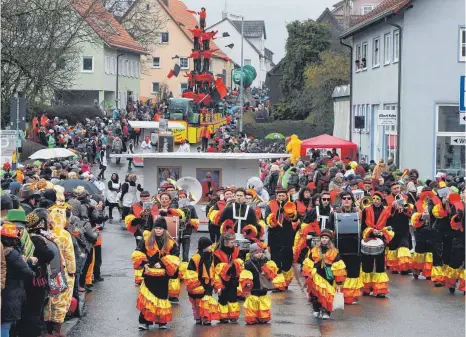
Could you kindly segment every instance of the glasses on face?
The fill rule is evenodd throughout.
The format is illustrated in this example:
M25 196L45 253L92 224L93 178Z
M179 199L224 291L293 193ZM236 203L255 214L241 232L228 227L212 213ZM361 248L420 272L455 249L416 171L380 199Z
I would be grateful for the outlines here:
M322 198L322 201L330 201L330 198Z
M343 197L342 200L352 200L351 197Z
M206 176L206 179L211 179L211 177L210 176Z

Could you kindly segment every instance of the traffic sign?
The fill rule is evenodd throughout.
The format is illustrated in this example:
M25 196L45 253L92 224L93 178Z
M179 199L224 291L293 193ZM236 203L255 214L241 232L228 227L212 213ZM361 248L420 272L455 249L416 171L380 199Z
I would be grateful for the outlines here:
M450 145L460 145L465 146L466 144L466 137L464 136L452 136L450 140Z
M465 110L466 112L466 105L465 107L466 101L466 76L461 76L460 79L460 111L464 112Z
M466 125L466 112L460 112L459 124L462 125Z
M380 126L395 126L397 123L397 115L396 111L392 110L379 110L378 113L377 125Z

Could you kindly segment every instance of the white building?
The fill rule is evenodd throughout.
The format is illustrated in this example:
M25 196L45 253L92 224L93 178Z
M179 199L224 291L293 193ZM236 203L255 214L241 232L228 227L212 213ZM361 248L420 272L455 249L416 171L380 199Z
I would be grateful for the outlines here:
M385 0L372 11L359 18L351 28L340 37L345 39L352 38L352 48L351 119L347 129L351 131L351 140L360 145L362 157L375 160L393 157L400 168L417 168L423 178L432 178L437 171L442 171L465 175L465 125L460 123L459 105L460 89L460 77L465 74L466 48L466 37L464 16L465 8L464 0L451 0L439 3L435 0ZM379 110L390 110L384 114L394 114L395 118L390 126L383 125ZM364 118L364 124L361 129L355 127L356 118ZM421 52L428 45L436 47L426 52Z
M256 20L254 21L244 20L244 30L243 53L244 65L252 65L256 70L257 76L252 85L255 87L262 88L266 78L267 71L273 67L273 53L265 47L265 42L267 38L266 34L265 23L263 20ZM207 28L208 31L214 30L218 30L216 43L219 49L225 54L239 67L241 63L241 21L234 21L229 19L224 12L224 18L219 22ZM228 33L229 37L222 37L223 33Z

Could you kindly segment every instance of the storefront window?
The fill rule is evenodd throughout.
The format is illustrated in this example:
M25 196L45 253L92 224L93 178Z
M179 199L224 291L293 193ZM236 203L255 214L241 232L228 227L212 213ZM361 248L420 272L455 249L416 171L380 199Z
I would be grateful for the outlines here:
M459 107L456 105L438 105L437 110L436 157L436 171L442 171L456 175L465 175L466 147L462 141L454 142L454 139L464 140L466 128L459 123Z

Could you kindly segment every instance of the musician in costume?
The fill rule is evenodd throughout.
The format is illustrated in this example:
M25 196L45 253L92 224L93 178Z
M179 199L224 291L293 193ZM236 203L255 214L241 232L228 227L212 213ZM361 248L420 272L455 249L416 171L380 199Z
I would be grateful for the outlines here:
M193 230L197 231L199 226L199 220L195 209L193 205L188 205L181 208L185 216L185 229L179 234L178 243L182 251L182 262L189 262L189 252L191 240L191 235ZM184 200L188 200L188 195L186 191L180 190L178 193L178 199L180 203Z
M235 234L230 231L222 234L214 253L215 283L215 287L219 294L218 299L220 314L220 323L237 322L240 315L240 309L237 296L237 290L239 283L239 279L241 272L243 269L243 261L239 257L239 249L235 245Z
M136 248L142 239L143 241L143 235L144 231L151 231L152 227L153 220L155 219L158 209L157 205L153 204L151 200L150 195L148 191L142 191L140 194L140 201L135 203L131 205L129 213L131 213L125 217L125 224L128 231L134 235L136 242ZM136 285L140 285L143 280L142 273L142 269L139 268L134 270L134 279Z
M161 217L177 217L178 219L177 223L179 224L182 221L184 221L186 216L184 211L182 209L178 209L172 208L173 204L172 191L164 191L159 194L160 207L155 213L156 218ZM169 281L169 300L174 303L179 302L179 297L181 288L181 284L179 278L171 278ZM180 268L183 270L187 267L186 266ZM178 254L180 253L179 248L177 248ZM179 240L179 237L174 239Z
M190 260L187 270L184 275L184 282L187 288L189 299L191 303L195 321L197 325L211 325L212 321L220 319L220 312L218 303L212 296L214 288L215 270L213 260L212 246L213 242L208 237L201 237L198 242L198 248L197 252Z
M425 278L431 281L433 265L437 266L437 273L442 265L442 257L434 255L434 235L432 227L435 221L435 217L433 213L434 206L439 204L442 202L429 187L424 187L415 206L415 211L411 219L412 226L415 228L415 236L416 242L415 251L413 255L412 269L414 278L417 279L421 273L422 273Z
M207 216L209 220L209 224L208 226L210 238L213 242L218 242L221 234L220 231L220 225L219 223L220 217L227 203L225 196L226 192L223 187L218 187L216 192L217 198L211 200L211 201L207 207Z
M341 257L345 264L347 272L347 277L344 282L342 288L346 304L355 304L358 302L361 295L361 290L363 284L360 278L360 272L361 262L360 251L358 250L359 238L360 233L355 233L355 240L344 240L337 237L336 239L340 241L338 246ZM355 202L353 194L351 191L345 191L340 194L341 206L334 209L330 215L329 222L327 228L335 232L336 226L336 215L343 213L359 213L359 209L355 206Z
M254 208L256 214L257 222L260 228L260 230L256 237L255 241L258 240L260 241L265 233L266 227L265 221L263 217L262 210L262 208L258 205L262 202L256 190L254 189L248 189L246 192L246 203L250 205ZM244 232L243 235L247 235Z
M406 194L401 194L401 185L397 182L392 182L390 187L391 193L386 199L387 206L390 210L390 216L386 224L391 227L395 235L388 245L388 248L386 256L386 264L393 274L401 273L402 275L406 275L411 271L412 265L412 261L410 249L411 236L410 233L410 221L414 206L408 202L408 198Z
M384 198L382 193L377 191L373 193L372 198L373 202L371 206L364 208L361 213L361 226L362 238L365 243L377 243L379 246L367 246L369 251L365 251L363 243L362 255L361 253L362 269L361 276L363 284L363 295L368 297L371 293L378 298L384 298L388 292L388 283L389 279L385 270L385 257L384 248L393 238L395 234L391 229L386 227L387 221L390 216L390 208L384 207L382 202ZM379 249L380 253L376 254Z
M311 297L311 301L313 306L314 314L315 318L329 319L330 315L333 310L333 299L336 291L340 289L346 278L346 267L344 262L340 257L338 249L336 249L332 241L333 237L333 232L325 228L320 234L320 240L318 244L310 250L306 259L304 260L302 272L303 276L307 277L306 283L308 292Z
M311 189L308 187L304 187L300 190L298 200L295 201L295 202L297 209L299 219L302 221L305 217L307 213L311 212L311 211L313 207L311 200L311 194L312 196Z
M373 191L372 180L369 178L365 178L363 181L363 187L364 195L365 197L369 197L372 195Z
M315 238L319 237L321 230L326 228L332 209L330 205L331 199L330 192L324 191L320 194L318 205L314 207L311 211L306 213L302 223L296 234L293 250L294 260L296 262L302 262L308 254L308 248L306 244L306 238L309 234Z
M278 288L282 290L286 290L292 280L293 276L292 266L293 262L293 247L296 230L298 223L296 207L294 203L288 201L288 197L287 190L280 187L276 188L276 199L269 202L266 209L266 223L268 226L268 244L270 248L271 258L276 264L279 269L279 276L284 278L284 284Z
M246 190L243 188L238 188L235 192L235 201L228 204L220 216L219 223L221 226L220 230L222 234L227 232L230 227L235 233L241 232L244 236L246 238L253 241L258 238L259 233L261 233L261 228L259 224L258 226L255 209L246 204Z
M175 241L168 232L166 218L160 217L155 220L149 236L140 241L137 248L131 256L134 268L142 269L144 281L141 285L136 306L140 313L139 318L139 330L148 330L151 324L158 324L160 329L166 329L168 322L172 321L172 313L171 304L168 299L169 295L169 280L178 277L177 272L179 264L178 251L178 247Z
M458 290L465 292L465 273L464 266L465 256L464 252L465 248L464 219L464 204L466 201L466 195L464 186L461 196L455 193L450 194L449 199L451 205L450 208L450 226L453 231L452 236L452 250L449 262L444 269L446 279L445 283L452 295L455 291L456 285L459 278L459 285Z
M251 276L252 284L249 288L242 283L243 292L246 293L246 299L244 303L245 315L245 320L247 325L260 324L267 324L271 319L271 298L267 295L269 286L261 281L261 275L271 282L277 275L278 268L273 261L269 261L264 253L267 245L259 243L255 243L250 246L249 254L250 258L244 265L244 270L240 279L240 283L246 273Z

